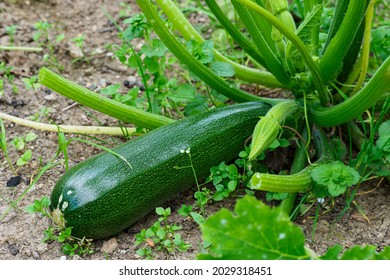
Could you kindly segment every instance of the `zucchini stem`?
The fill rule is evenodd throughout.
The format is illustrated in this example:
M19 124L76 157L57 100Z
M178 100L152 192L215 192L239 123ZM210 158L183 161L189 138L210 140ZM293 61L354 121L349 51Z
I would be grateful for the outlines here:
M345 123L353 119L375 104L376 101L379 100L389 87L390 81L390 57L388 57L370 80L359 92L343 102L337 105L330 107L323 107L316 103L309 104L309 116L311 121L320 126L327 127L331 127Z
M134 107L128 106L108 98L76 84L44 67L40 69L38 76L39 82L43 85L56 92L81 104L128 123L132 123L138 126L150 129L154 129L161 126L174 122L174 120L163 116L143 111Z
M372 23L373 19L374 8L376 1L377 0L371 0L367 8L365 19L364 38L361 56L362 58L360 75L359 78L351 95L353 95L357 93L361 88L365 80L368 68L370 54L371 36Z
M164 23L157 12L155 7L148 1L144 0L137 0L137 2L146 17L152 26L154 30L170 51L177 57L179 61L185 65L202 80L211 87L227 97L237 102L256 101L262 101L269 104L274 105L282 101L271 98L264 98L250 94L235 87L224 80L192 56L184 46L173 36Z
M313 59L303 41L282 22L271 13L251 0L234 0L246 6L256 12L262 16L274 26L288 39L292 42L300 53L301 53L302 57L311 73L313 79L314 85L318 93L321 104L324 105L327 103L328 97L328 92L322 80L322 77L319 69L316 63Z
M308 191L312 185L312 180L310 175L312 167L313 166L309 166L304 169L298 173L290 175L279 175L275 174L261 173L257 172L252 175L250 182L250 188L255 190L259 190L273 192L291 193L304 192Z
M290 170L290 174L295 174L300 172L305 166L307 162L307 153L306 149L305 142L307 142L308 136L307 128L306 127L303 131L302 136L303 139L300 140L298 144L298 148L295 153L292 165ZM297 195L297 193L289 193L288 197L282 201L280 205L279 206L287 215L291 215L296 199Z
M247 82L251 82L264 85L265 86L273 88L286 88L286 86L276 80L276 79L271 73L263 71L256 70L239 64L229 59L214 49L214 55L216 60L224 62L230 64L234 69L236 77ZM157 0L156 2L163 11L170 21L174 26L187 41L192 39L201 44L204 40L203 37L199 34L186 18L181 11L172 1L168 0ZM142 2L141 0L138 2Z

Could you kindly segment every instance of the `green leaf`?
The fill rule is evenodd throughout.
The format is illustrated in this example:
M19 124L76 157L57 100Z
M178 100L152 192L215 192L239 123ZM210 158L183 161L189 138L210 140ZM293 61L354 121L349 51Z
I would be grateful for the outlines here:
M208 253L199 255L197 259L301 259L308 259L310 258L304 247L304 235L301 229L292 223L289 218L281 209L275 208L271 208L251 196L247 196L238 200L233 213L226 209L222 209L207 219L201 227L204 242L211 242L212 244L208 249Z
M161 216L164 215L165 211L164 208L160 207L157 207L156 209L156 213Z
M141 53L145 54L146 57L163 57L168 50L164 43L161 40L157 39L153 39L151 43L151 45L143 45L141 48Z
M213 62L211 65L211 70L219 76L222 77L230 77L234 76L235 72L234 68L231 64L223 62Z
M100 93L105 95L109 95L111 96L118 92L119 89L121 85L119 84L114 84L107 86L107 87L100 90Z
M162 241L165 237L166 233L164 229L160 228L156 231L156 233L157 237L161 239Z
M208 109L208 101L205 95L201 94L196 94L191 102L187 104L186 109L185 107L184 112L185 116L188 116L203 112L207 111Z
M231 192L232 192L236 189L238 182L237 180L232 180L228 182L228 186L226 187L228 187L228 191Z
M311 172L311 176L315 183L321 185L326 186L331 196L337 196L342 194L346 191L347 187L351 187L353 185L358 183L360 179L359 173L353 168L345 165L339 161L333 161L333 162L322 164L313 168Z
M177 88L174 93L169 96L169 98L175 101L192 100L195 98L196 90L191 84L186 83L184 84L180 84Z
M124 31L122 35L123 40L127 41L131 41L135 38L139 38L143 36L146 28L147 22L146 17L142 14L137 14L123 21L124 24L128 24L129 25Z
M193 208L191 205L187 205L183 204L179 210L177 211L179 215L185 217L189 216Z
M328 250L324 255L320 257L320 259L325 260L336 260L338 259L338 255L341 253L342 249L341 245L338 244L330 248L328 248Z
M280 138L279 140L278 138L279 146L283 148L288 147L290 146L290 142L286 139L284 138Z
M25 145L25 141L24 141L23 137L16 137L12 140L12 144L16 147L15 148L20 151L24 149Z
M221 180L223 180L221 176L214 176L213 179L213 185L216 186L221 182L223 181Z
M25 136L25 138L26 142L30 142L33 141L39 137L35 134L36 133L31 132L29 133Z
M379 128L378 133L379 133L379 137L376 143L376 144L378 147L380 149L386 152L390 152L390 120L387 121L382 123Z
M34 204L31 204L25 207L25 211L30 214L32 214L36 212L35 209Z
M196 212L191 212L190 214L191 216L198 225L199 225L203 224L205 219L204 218L202 215Z
M347 250L341 255L342 247L339 245L335 245L337 246L332 247L327 251L325 255L321 256L320 259L325 260L390 260L390 247L386 246L381 252L377 252L377 247L371 245L361 246L355 246Z
M211 41L205 41L201 43L199 43L195 40L191 40L187 42L187 48L190 53L199 61L204 64L205 64L213 62L214 58L213 47L213 42Z
M236 165L232 164L230 164L230 165L226 167L226 169L229 173L229 175L234 176L238 176L239 174L238 170Z
M378 56L384 61L390 54L390 25L388 22L386 25L380 26L374 30L373 29L372 35L372 39L371 44L372 48L376 54Z
M32 152L30 149L26 151L17 161L17 165L20 166L24 165L30 161L32 157Z
M348 152L347 148L345 144L342 140L337 138L333 138L331 141L333 152L335 159L342 160L345 158Z

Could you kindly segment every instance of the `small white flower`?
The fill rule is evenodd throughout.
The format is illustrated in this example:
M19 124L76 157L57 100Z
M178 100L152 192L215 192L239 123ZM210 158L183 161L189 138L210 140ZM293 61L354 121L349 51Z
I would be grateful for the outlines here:
M318 198L317 201L319 201L317 202L321 204L325 202L325 199L323 198Z

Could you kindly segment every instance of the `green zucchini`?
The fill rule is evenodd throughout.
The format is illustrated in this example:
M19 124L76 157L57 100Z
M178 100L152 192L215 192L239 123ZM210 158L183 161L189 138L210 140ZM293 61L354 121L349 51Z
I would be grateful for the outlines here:
M52 192L51 197L53 216L62 216L65 227L72 227L72 232L74 236L96 239L104 238L115 234L125 229L168 200L173 198L178 193L194 185L195 179L191 168L189 155L184 152L190 148L191 159L198 178L205 178L209 173L209 168L223 161L233 160L244 147L244 142L251 135L260 116L264 116L269 109L268 105L258 102L249 102L212 110L183 119L159 128L113 149L117 153L125 158L128 163L111 153L104 152L72 167L59 179Z

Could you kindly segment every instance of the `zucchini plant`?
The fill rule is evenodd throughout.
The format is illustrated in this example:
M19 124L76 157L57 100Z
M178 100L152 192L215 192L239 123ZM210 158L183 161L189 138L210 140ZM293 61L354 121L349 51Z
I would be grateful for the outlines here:
M203 81L209 88L223 95L232 102L242 103L213 111L188 117L178 121L156 112L149 100L146 110L126 105L79 86L46 68L41 68L38 79L41 84L77 102L128 123L153 131L114 150L130 163L130 167L112 154L103 154L92 158L70 169L58 182L51 196L53 214L73 228L72 232L81 237L101 238L114 234L135 222L166 199L205 176L211 167L221 162L232 160L244 147L245 140L252 135L249 160L254 161L263 153L286 131L294 131L295 136L300 138L289 174L284 175L253 172L249 187L257 192L288 193L280 205L281 210L292 217L297 193L305 193L304 198L316 201L325 197L330 198L346 193L351 201L358 186L370 178L390 175L387 168L377 168L367 161L367 155L375 150L382 157L376 158L376 164L388 167L388 135L386 131L389 108L390 60L388 54L381 53L381 63L373 73L368 72L371 32L376 0L337 0L329 27L324 30L322 22L328 3L320 0L294 1L291 5L298 4L299 18L293 16L288 0L231 0L229 5L221 6L217 0L205 0L205 6L200 7L225 31L235 47L243 51L245 63L217 47L222 45L206 39L187 19L174 0L136 0L145 18L165 46L195 79ZM336 126L340 127L341 135L348 138L349 144L357 148L358 156L342 162L335 155L331 140L325 134ZM277 98L266 97L241 89L243 83L289 91L290 99L282 95ZM310 258L306 249L302 246L296 258ZM191 148L191 170L187 157L180 152ZM229 69L229 75L219 75L218 69ZM380 135L379 143L369 146L375 141L378 130ZM207 57L198 51L207 46ZM229 11L236 15L235 21L228 17ZM206 237L211 240L210 230L205 230ZM309 152L313 147L315 151L314 157ZM205 229L213 222L206 222Z

